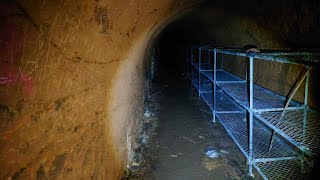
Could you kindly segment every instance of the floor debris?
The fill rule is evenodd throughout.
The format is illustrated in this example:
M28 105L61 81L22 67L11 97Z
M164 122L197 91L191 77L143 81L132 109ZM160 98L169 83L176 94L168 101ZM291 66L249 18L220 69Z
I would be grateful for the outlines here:
M213 160L208 158L204 158L202 162L202 164L206 169L210 171L214 170L222 165L222 162L218 161L213 161Z
M148 118L151 117L151 113L149 111L145 111L147 112L144 112L144 117Z
M182 136L182 138L194 144L197 144L197 142L195 142L195 141L184 136Z
M221 153L225 154L229 154L229 152L224 150L220 150Z
M207 157L212 158L218 158L219 157L219 153L211 146L209 146L208 148L207 146L205 153Z

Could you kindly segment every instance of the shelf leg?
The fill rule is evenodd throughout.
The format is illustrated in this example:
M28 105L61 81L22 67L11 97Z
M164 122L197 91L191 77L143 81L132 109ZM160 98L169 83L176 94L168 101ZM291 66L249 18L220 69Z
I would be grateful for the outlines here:
M213 93L212 91L213 95L212 93L213 99L213 122L216 122L215 119L216 102L216 96L215 98L216 94L216 68L217 70L216 63L217 59L216 50L214 50L213 69Z
M253 111L252 113L253 107L253 68L254 70L253 63L253 57L250 57L249 62L249 71L250 69L249 76L249 94L250 92L249 99L249 135L249 175L252 176L253 176L252 168L253 164L252 162L253 156Z
M212 122L215 123L216 121L215 112L213 110L213 117Z
M252 161L253 153L253 115L251 112L249 115L249 175L252 176L253 176L253 171L252 167L253 165Z

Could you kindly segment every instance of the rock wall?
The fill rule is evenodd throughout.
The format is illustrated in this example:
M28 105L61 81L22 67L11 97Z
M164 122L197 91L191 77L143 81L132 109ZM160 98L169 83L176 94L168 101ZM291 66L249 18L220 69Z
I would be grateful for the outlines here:
M112 1L106 0L86 1L69 0L65 1L51 0L37 0L31 1L20 0L1 2L0 74L0 115L1 119L0 136L0 179L120 179L129 160L132 149L132 145L139 129L139 120L143 110L144 78L144 57L146 48L156 30L163 27L174 17L193 7L199 1L185 0L164 0L152 1L132 0Z

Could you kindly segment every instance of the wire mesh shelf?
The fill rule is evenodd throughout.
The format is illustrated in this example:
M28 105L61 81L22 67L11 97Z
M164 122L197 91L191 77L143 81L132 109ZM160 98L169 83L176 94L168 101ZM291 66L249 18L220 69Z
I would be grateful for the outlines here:
M259 86L253 83L253 59L259 59L310 66L320 63L320 53L304 52L286 52L262 50L258 53L247 53L242 49L225 49L206 47L201 47L194 51L193 57L192 66L197 73L193 73L193 84L197 87L199 79L201 80L200 84L205 83L198 88L199 94L210 108L213 113L213 122L216 116L232 138L249 161L249 174L252 175L252 166L254 166L264 179L304 179L311 169L307 164L313 161L314 156L318 156L320 152L320 113L306 107L308 96L308 83L306 79L305 92L305 100L304 105L295 101L290 101L289 106L281 119L282 112L286 104L287 99L283 96ZM249 71L248 81L234 75L228 72L223 70L223 54L248 57ZM212 63L210 57L210 52L214 53L214 58ZM204 59L202 59L201 49L209 52L203 54ZM221 62L217 62L217 57L221 57ZM250 108L248 102L252 103ZM221 56L216 55L221 52ZM254 86L249 87L249 83ZM212 76L215 72L216 77ZM252 147L251 152L249 147Z
M215 94L216 96L216 108L215 113L233 113L240 112L244 112L246 111L237 104L226 94L218 89ZM202 93L201 96L206 103L210 108L213 112L213 100L212 93Z
M200 89L199 89L199 85L198 80L194 80L196 81L193 81L193 84L195 88L196 88L199 93L200 90L200 93L203 93L212 92L212 84L209 80L209 82L201 82L200 85Z
M311 156L314 155L318 155L320 151L320 141L319 143L320 135L320 113L309 109L303 109L301 110L291 110L286 112L282 119L281 118L282 111L264 112L260 114L256 114L257 117L274 129L278 133L285 137L292 143L297 146L297 147Z
M274 141L273 147L269 153L269 145L271 134L271 129L261 124L257 119L253 119L253 159L268 158L293 157L298 156L298 153L287 143L282 139L277 136ZM224 114L216 114L216 115L221 123L225 128L247 158L249 151L248 122L246 113L226 113Z
M205 78L201 78L200 83L201 81L200 85L200 89L199 90L199 85L198 81L199 83L198 75L194 76L192 79L192 83L199 93L200 90L200 93L212 92L212 88L213 88L212 82L204 77Z
M279 161L261 162L254 164L254 166L264 179L269 179L271 180L276 179L280 179L297 180L308 179L308 175L310 174L310 167L306 164L304 163L302 164L301 160L282 160L284 161Z
M257 85L254 85L253 92L253 109L262 109L279 108L279 110L283 109L283 106L284 108L286 102L286 98L266 89L263 88ZM228 84L222 83L218 83L216 84L234 99L234 100L247 109L249 109L248 87L246 83L236 83ZM290 101L289 107L297 107L302 105L294 101Z
M238 82L245 82L244 80L228 72L223 70L218 70L220 71L216 71L216 82L219 83ZM213 77L213 72L211 71L205 71L200 73L204 74L208 79L209 79L213 82L214 82Z

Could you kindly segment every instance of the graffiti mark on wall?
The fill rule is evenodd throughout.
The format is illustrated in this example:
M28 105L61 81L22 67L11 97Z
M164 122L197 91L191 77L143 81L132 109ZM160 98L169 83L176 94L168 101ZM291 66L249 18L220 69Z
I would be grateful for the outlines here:
M0 87L16 86L20 86L23 90L24 94L30 96L33 92L34 86L33 88L34 83L31 74L36 70L38 66L35 62L31 61L22 62L21 58L24 48L30 43L33 38L33 33L16 25L11 17L15 17L15 13L18 13L13 3L7 2L0 2L0 10L6 10L0 12L0 14L3 18L3 21L0 21L0 80ZM29 70L27 71L22 69L22 64L24 68Z

